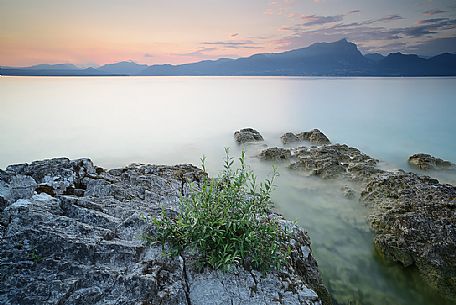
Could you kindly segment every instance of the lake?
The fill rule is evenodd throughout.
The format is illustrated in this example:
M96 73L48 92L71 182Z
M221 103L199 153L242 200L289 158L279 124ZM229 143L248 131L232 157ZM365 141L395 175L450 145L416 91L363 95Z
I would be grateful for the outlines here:
M0 77L0 168L4 169L8 164L28 162L40 159L65 156L71 158L90 157L97 165L109 168L120 167L133 162L163 164L192 163L199 165L201 156L206 155L208 171L215 176L221 168L225 147L229 147L234 158L245 148L248 158L247 162L262 178L271 172L272 163L260 162L256 155L263 145L238 146L233 139L233 132L244 127L253 127L261 132L268 146L280 145L280 135L287 131L298 132L318 128L324 132L333 143L345 143L381 160L380 167L389 169L402 168L408 171L407 158L414 153L423 152L456 162L456 78L341 78L275 77L26 77ZM366 221L367 210L360 202L343 198L340 189L342 181L325 181L288 171L285 164L278 164L280 174L273 196L277 209L289 219L295 220L308 231L324 280L336 302L342 304L449 304L428 288L419 277L415 270L383 261L374 251L371 232ZM456 184L456 175L450 172L429 173L444 182Z

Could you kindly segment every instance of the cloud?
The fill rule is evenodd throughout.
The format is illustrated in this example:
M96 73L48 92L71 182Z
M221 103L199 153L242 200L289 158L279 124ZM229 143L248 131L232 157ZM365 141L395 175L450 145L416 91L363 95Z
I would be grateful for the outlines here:
M260 48L257 44L257 43L251 40L231 40L227 41L223 41L205 42L200 43L203 45L216 46L221 48L236 49L256 49Z
M405 19L402 16L398 15L390 15L377 19L373 20L373 22L371 23L378 22L382 22L398 20Z
M301 19L305 22L300 25L305 27L308 26L320 25L342 21L344 17L344 15L325 16L309 15L307 16L302 16Z
M446 12L448 11L444 11L439 9L431 9L433 10L428 10L423 12L424 15L433 16L431 15L441 14Z
M423 24L427 24L439 22L447 20L449 20L449 18L431 18L433 19L429 19L419 20L417 23L421 25Z
M199 48L198 50L190 52L178 53L174 53L174 55L183 56L200 57L204 57L208 55L207 52L209 52L217 50L217 48L213 47L202 47L204 48Z
M444 38L436 38L423 41L409 48L411 49L409 50L420 55L428 56L432 56L443 53L456 53L456 37L446 37Z
M456 19L442 18L436 18L421 20L416 23L409 26L399 27L392 27L387 23L390 21L403 19L403 17L396 15L391 15L380 18L348 23L339 22L323 24L319 26L307 27L297 24L290 26L280 28L288 34L274 41L281 50L299 48L317 42L330 42L345 38L358 44L363 51L384 51L384 52L404 50L411 46L415 45L420 41L426 41L432 38L437 32L440 37L450 36L455 36L456 23Z
M436 18L435 20L421 24L417 26L406 27L398 29L401 33L407 36L412 37L420 37L425 35L439 33L446 30L452 30L456 29L456 19L440 18Z

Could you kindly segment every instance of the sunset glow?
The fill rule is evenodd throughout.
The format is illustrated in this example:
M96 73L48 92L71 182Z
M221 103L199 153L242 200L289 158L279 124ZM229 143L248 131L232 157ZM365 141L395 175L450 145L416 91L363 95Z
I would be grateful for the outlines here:
M313 42L334 41L345 37L358 44L362 52L412 52L424 55L434 55L438 53L456 51L456 4L450 0L426 1L410 0L398 1L344 1L330 0L311 1L285 0L220 1L200 0L191 1L101 0L62 1L56 0L28 1L22 0L0 0L0 66L26 66L41 63L71 63L82 66L93 66L125 60L148 64L169 63L184 63L223 57L235 58L263 52L277 52L307 46Z

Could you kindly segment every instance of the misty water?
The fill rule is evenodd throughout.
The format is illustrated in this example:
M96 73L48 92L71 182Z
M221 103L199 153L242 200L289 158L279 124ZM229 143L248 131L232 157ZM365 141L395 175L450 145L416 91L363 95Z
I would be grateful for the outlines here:
M253 127L262 133L268 146L280 145L279 136L288 131L297 132L319 127L334 143L345 143L381 160L380 166L387 169L402 168L409 171L406 160L413 153L426 152L456 163L456 78L326 78L258 77L71 77L63 78L41 77L0 77L0 168L4 169L8 164L28 162L40 159L65 156L71 158L90 157L97 165L108 168L120 167L133 162L163 164L191 163L199 164L201 155L207 156L207 166L211 175L216 175L221 168L225 147L230 147L232 156L238 156L242 148L233 141L233 132L244 127ZM283 163L278 165L280 175L273 196L277 209L289 219L295 220L308 231L312 241L312 246L325 282L335 300L341 304L450 304L426 286L413 268L404 269L399 265L384 261L375 253L372 243L373 238L366 220L367 209L356 200L345 199L339 188L347 182L339 181L326 181L300 173L290 172ZM263 178L271 172L272 163L259 161L255 156L263 145L246 145L248 164ZM449 172L432 172L428 173L444 182L456 184L456 174Z

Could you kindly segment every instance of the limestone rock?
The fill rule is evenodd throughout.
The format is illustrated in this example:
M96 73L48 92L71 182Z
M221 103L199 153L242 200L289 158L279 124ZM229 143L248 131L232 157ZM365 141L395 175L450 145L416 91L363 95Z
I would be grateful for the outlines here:
M312 174L327 179L343 177L353 180L364 180L383 172L376 168L378 161L362 153L358 149L345 145L335 144L316 147L312 147L308 148L302 147L294 149L293 153L296 157L297 161L291 164L289 168L308 171Z
M188 195L189 183L199 183L206 174L192 165L165 166L134 164L121 169L97 170L89 159L71 160L61 158L11 166L0 175L0 304L178 304L255 304L323 304L330 304L330 298L321 281L317 264L312 255L309 238L305 232L291 223L283 220L283 226L289 226L293 239L291 250L292 261L290 266L264 276L254 271L238 267L229 272L206 270L202 272L192 265L192 257L186 254L173 258L162 255L161 245L146 245L142 237L143 233L154 231L154 226L147 218L158 216L162 208L175 213L179 213L179 197Z
M375 234L375 244L377 249L388 258L401 263L405 266L415 264L421 274L430 285L438 289L446 295L456 299L456 186L440 184L437 180L424 176L399 171L392 173L385 173L373 179L367 185L362 193L361 200L371 208L370 222Z
M240 144L250 142L255 142L262 141L264 140L260 133L257 131L251 128L245 128L235 132L234 135L235 140Z
M297 136L301 141L307 141L313 144L319 145L330 144L330 140L321 131L317 129L313 129L313 130L306 132L298 133Z
M299 142L300 140L294 133L288 132L281 136L281 140L283 144L287 144L292 143Z
M435 157L432 156L428 154L418 153L420 154L415 154L409 157L408 162L410 166L423 170L440 169L449 169L453 167L454 166L451 162Z
M259 155L261 159L268 160L286 160L291 158L291 151L290 149L278 148L274 147L276 148L268 148L262 151L261 151L260 155Z

